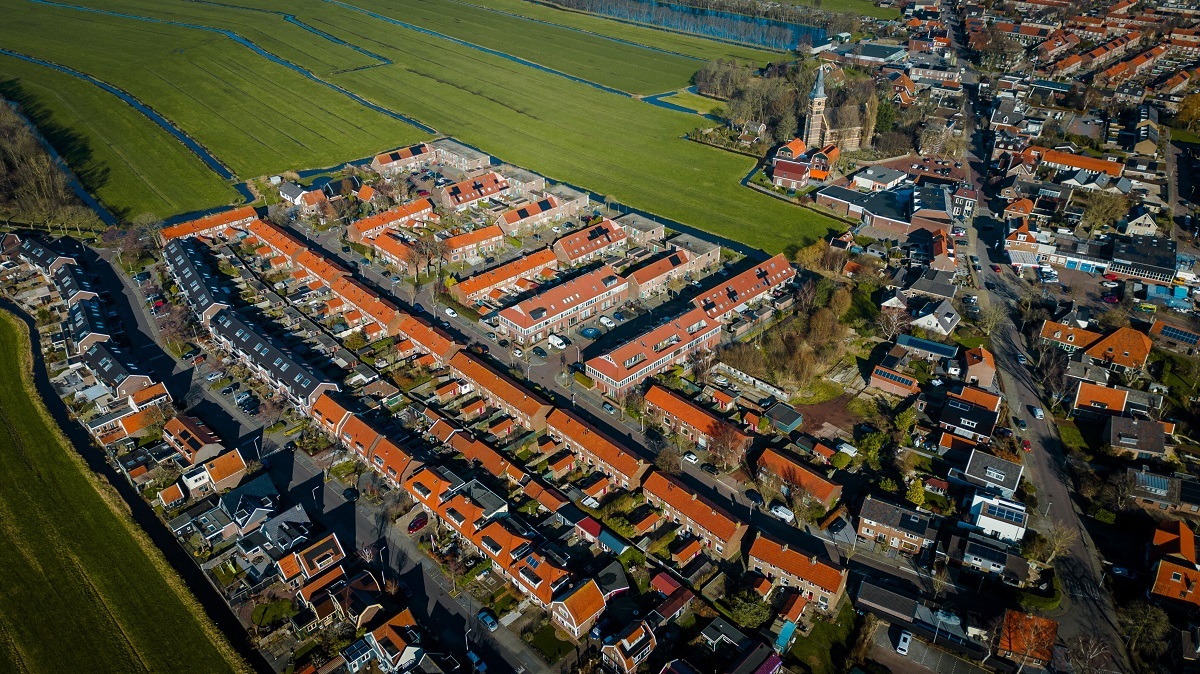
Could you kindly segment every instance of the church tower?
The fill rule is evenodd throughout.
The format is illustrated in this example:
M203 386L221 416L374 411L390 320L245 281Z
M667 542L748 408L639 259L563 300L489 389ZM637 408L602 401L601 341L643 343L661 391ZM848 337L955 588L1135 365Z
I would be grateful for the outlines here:
M825 119L824 114L827 101L824 83L824 75L825 71L823 67L819 67L817 79L809 98L808 113L806 117L803 136L803 140L809 148L822 148L825 132Z

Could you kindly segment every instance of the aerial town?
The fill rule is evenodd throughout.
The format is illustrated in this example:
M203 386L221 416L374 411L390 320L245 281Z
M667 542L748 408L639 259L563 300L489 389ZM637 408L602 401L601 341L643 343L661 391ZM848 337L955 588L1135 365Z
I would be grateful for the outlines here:
M696 74L694 92L729 102L684 140L758 158L739 188L833 224L825 235L768 252L512 164L449 134L397 148L332 171L279 173L253 183L255 201L127 230L93 245L61 231L8 227L0 235L2 294L36 326L35 359L84 459L103 467L171 562L257 670L288 673L599 672L660 674L1130 672L1200 673L1200 440L1200 221L1193 178L1200 170L1200 5L1166 0L1072 3L1065 0L888 0L871 6L899 14L801 44L782 61L757 70L719 61ZM793 87L799 116L780 115L719 89L738 77Z

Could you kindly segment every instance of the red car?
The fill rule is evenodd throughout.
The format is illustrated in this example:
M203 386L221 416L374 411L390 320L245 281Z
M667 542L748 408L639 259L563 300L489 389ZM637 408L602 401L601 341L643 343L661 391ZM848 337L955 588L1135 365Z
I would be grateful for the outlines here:
M419 513L412 521L407 528L408 534L413 534L425 527L428 523L428 516L424 513Z
M1107 280L1114 281L1119 280L1119 276L1113 273L1103 274L1103 278Z
M1105 303L1114 304L1119 303L1120 299L1114 295L1107 295L1102 297L1102 299Z
M990 266L994 272L1000 273L1002 272L1002 268L1000 265L994 264Z
M1030 440L1024 439L1022 442L1022 446L1025 452L1029 452L1032 450L1032 446Z

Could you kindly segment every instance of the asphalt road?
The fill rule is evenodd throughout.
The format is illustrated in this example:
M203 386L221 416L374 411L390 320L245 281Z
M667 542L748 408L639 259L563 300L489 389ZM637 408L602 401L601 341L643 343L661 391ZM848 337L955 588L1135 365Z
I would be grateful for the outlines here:
M1032 407L1045 407L1039 397L1033 370L1017 362L1017 355L1026 353L1017 321L1005 321L991 334L991 347L1010 413L1027 421L1028 429L1021 434L1031 440L1035 450L1024 455L1025 476L1037 487L1039 505L1033 528L1043 530L1051 524L1074 531L1077 537L1069 552L1055 560L1055 567L1063 585L1065 601L1054 617L1060 622L1059 636L1064 639L1083 634L1094 634L1106 638L1116 650L1122 643L1115 619L1115 609L1110 594L1103 588L1100 560L1071 495L1065 457L1053 418L1035 419L1030 411ZM983 223L996 222L981 199L971 237L971 249L982 259L1001 263L1001 272L995 272L985 263L982 272L975 272L982 296L989 302L1002 304L1014 312L1016 294L1009 284L1014 278L1014 273L988 250L981 236ZM985 155L980 134L976 138L975 155ZM986 281L994 284L995 291L984 291ZM996 230L990 230L986 236L996 237Z

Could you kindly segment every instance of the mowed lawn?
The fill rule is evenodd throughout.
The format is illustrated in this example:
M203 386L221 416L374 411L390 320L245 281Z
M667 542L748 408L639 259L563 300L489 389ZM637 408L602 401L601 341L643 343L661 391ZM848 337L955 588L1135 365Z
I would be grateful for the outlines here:
M85 188L117 216L128 221L147 216L157 219L238 201L238 193L183 144L138 111L98 87L73 76L7 56L0 56L0 95L22 104L22 113L31 118L80 179Z
M0 3L6 20L0 23L0 44L16 51L78 69L121 88L158 111L216 155L240 177L247 178L299 168L330 166L424 138L428 135L401 120L367 108L348 97L264 57L222 35L204 31L10 0Z
M705 114L719 115L725 110L725 102L716 99L688 92L681 92L661 99L661 100Z
M170 584L135 540L129 526L113 512L83 473L86 469L52 431L46 414L22 380L22 370L29 354L27 342L11 315L0 312L0 531L0 568L4 568L4 582L0 583L0 671L41 673L76 672L232 672L243 665L227 660L221 648L207 635L194 611L194 599L179 594L177 577Z
M525 0L454 0L462 4L515 14L576 29L595 33L696 57L708 61L723 59L732 59L740 61L752 61L761 65L768 62L790 59L785 53L726 43L689 35L665 31L643 26L624 23L580 12L576 12ZM362 0L367 7L374 0Z
M414 31L397 32L396 26L310 0L292 5L304 20L321 21L341 37L390 55L397 65L341 74L334 80L376 101L405 112L502 159L615 198L624 203L775 253L791 242L811 241L841 227L835 220L742 187L739 181L754 167L754 160L684 140L681 136L697 126L698 118L604 92Z

